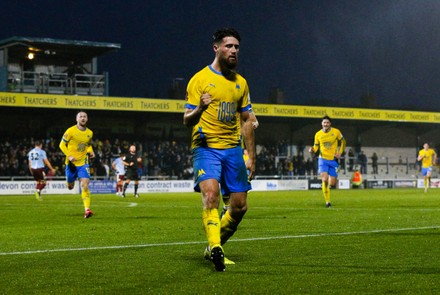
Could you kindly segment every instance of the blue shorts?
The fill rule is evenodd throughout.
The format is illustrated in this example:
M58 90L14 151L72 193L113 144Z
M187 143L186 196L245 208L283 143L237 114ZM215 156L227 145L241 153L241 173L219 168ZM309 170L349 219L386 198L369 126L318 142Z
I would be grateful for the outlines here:
M423 168L422 166L422 174L423 176L427 176L428 173L432 173L432 167Z
M237 192L246 192L252 189L250 182L249 182L245 164L243 158L242 148L238 145L237 147L228 149L215 149L207 147L197 147L192 151L193 155L194 175L195 177L194 190L200 193L200 182L210 179L215 179L220 183L222 195L226 195Z
M329 176L336 177L338 176L337 171L338 166L339 166L336 160L328 160L321 158L319 158L318 161L318 173L326 172Z
M66 179L68 183L73 183L77 179L85 178L89 178L90 179L89 165L87 163L86 165L73 167L77 169L68 168L70 167L67 164L66 167L65 171L66 177Z

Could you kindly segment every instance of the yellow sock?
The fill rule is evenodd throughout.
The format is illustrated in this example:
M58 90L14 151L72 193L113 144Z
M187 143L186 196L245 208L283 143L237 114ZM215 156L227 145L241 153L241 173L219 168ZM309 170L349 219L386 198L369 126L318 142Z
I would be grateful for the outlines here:
M427 189L429 188L430 184L430 177L425 177L424 180L424 188Z
M325 200L326 203L329 203L330 201L330 188L328 183L323 181L322 184L322 190Z
M89 189L83 189L81 195L82 199L85 209L91 208L90 207L91 200L90 193Z
M222 245L226 243L229 238L234 234L237 229L238 225L238 222L231 217L229 213L229 211L227 211L223 216L221 220L221 233L220 231L221 243Z
M211 249L216 246L220 246L220 221L219 214L217 209L203 209L202 214L203 225L210 249Z

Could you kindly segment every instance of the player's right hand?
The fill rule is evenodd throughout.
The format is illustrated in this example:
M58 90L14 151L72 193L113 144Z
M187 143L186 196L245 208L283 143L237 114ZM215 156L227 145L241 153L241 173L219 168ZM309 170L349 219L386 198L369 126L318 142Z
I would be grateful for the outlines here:
M199 107L204 110L207 108L212 101L212 96L208 93L203 93L200 98L200 102Z

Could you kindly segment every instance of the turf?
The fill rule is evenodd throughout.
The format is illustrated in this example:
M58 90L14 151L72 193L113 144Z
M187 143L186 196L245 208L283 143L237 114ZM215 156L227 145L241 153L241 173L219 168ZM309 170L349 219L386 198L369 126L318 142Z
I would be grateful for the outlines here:
M201 202L199 194L146 194L137 199L130 197L123 199L113 195L94 195L92 201L93 217L85 221L80 197L76 195L45 195L42 203L29 196L0 196L0 289L2 294L385 294L422 294L439 292L440 258L440 197L435 189L425 194L422 190L407 189L403 190L332 190L332 209L326 209L321 191L252 192L249 197L249 210L235 235L224 247L226 256L237 263L222 273L215 272L212 263L203 260L203 250L206 244L201 221Z

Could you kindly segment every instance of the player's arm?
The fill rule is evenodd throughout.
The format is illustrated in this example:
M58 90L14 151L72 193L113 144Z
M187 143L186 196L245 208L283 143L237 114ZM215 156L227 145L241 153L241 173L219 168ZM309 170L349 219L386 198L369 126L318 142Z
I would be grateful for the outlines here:
M252 108L249 113L250 120L252 124L252 126L255 130L256 129L259 127L259 123L255 114L252 110Z
M49 161L46 157L46 159L43 159L44 164L48 167L46 168L49 168L52 173L55 173L55 169L52 167L52 163L51 165Z
M53 168L51 164L47 158L44 158L43 161L47 167L51 170L52 173L55 173L55 169Z
M255 137L253 123L250 117L250 111L245 111L240 114L240 119L242 123L241 126L241 131L247 151L248 151L249 158L246 163L246 167L249 171L249 179L253 179L255 174L256 166L256 158L255 141Z
M129 164L126 160L127 158L125 155L122 159L122 164L123 162L124 167L127 166L129 166Z
M64 135L59 145L60 150L62 151L65 156L68 156L68 149L67 144L68 146L68 142L64 137Z
M128 166L127 167L135 165L134 164L134 162L129 162L125 161L128 159L126 157L123 161L124 166Z
M339 140L338 141L338 147L336 151L335 157L339 159L340 159L341 156L344 152L346 145L346 141L344 137L343 137Z
M200 97L200 101L198 105L194 108L186 108L184 115L183 120L184 125L188 127L192 127L198 123L203 113L208 107L211 102L212 102L212 98L210 94L208 93L203 93Z
M252 127L255 129L257 129L259 127L259 123L254 112L253 112L251 108L249 111L249 119L252 123ZM243 125L243 121L241 121L241 125Z
M90 158L94 158L95 157L95 153L94 153L92 145L91 145L89 141L89 145L87 147L87 153L88 153Z
M417 156L417 161L421 161L423 158L423 156L420 150L418 157Z

